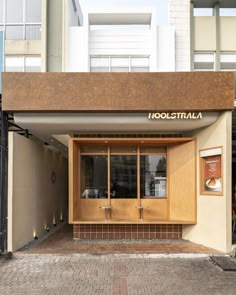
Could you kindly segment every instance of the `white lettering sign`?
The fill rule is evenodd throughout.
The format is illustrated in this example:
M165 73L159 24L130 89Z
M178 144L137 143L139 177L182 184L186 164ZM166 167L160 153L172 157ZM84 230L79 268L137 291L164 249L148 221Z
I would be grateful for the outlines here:
M162 120L176 120L174 119L183 120L197 120L202 119L202 113L200 112L150 112L148 115L148 119L151 120L157 120L161 119Z

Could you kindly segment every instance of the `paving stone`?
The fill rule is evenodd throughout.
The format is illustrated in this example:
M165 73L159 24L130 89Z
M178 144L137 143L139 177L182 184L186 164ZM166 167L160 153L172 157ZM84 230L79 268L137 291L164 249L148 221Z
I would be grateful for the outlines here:
M222 268L222 270L227 271L235 271L236 273L236 258L232 258L227 256L212 256L211 258L218 266Z
M174 294L189 295L213 295L217 294L224 295L232 295L236 294L236 272L224 272L211 261L210 257L202 258L143 258L106 255L101 256L89 255L55 254L22 254L17 253L12 260L0 260L0 294L3 295L9 294L16 295L20 294L24 295L53 294L106 295L126 295L152 295L157 294L170 295Z

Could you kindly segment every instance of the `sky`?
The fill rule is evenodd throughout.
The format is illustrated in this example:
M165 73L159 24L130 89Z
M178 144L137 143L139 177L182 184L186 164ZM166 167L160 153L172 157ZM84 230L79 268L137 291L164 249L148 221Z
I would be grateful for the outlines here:
M91 8L92 7L96 8L109 7L115 7L119 6L126 7L152 7L156 8L157 18L157 24L162 25L164 25L168 23L168 0L79 0L82 10L87 7Z

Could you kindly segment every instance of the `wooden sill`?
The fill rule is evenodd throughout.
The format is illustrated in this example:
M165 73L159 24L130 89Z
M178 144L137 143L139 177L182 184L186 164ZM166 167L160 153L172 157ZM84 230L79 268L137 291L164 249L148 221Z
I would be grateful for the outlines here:
M131 220L90 220L79 220L71 222L71 224L186 224L193 225L197 223L194 221L190 221L172 220Z

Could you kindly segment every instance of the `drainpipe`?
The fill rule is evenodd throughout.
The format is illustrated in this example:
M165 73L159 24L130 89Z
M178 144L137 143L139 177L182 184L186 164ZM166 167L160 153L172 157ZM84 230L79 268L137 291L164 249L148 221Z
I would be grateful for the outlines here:
M1 110L0 111L1 132L0 147L0 255L5 254L6 254L7 250L7 178L8 172L7 174L8 162L8 117L7 113L6 113Z
M195 35L194 22L194 4L191 0L190 5L190 70L191 72L194 71L194 51L195 47L194 42Z
M219 2L216 2L214 7L213 9L214 15L216 18L216 46L215 63L215 71L220 71L220 46L221 42L220 37L220 6Z

